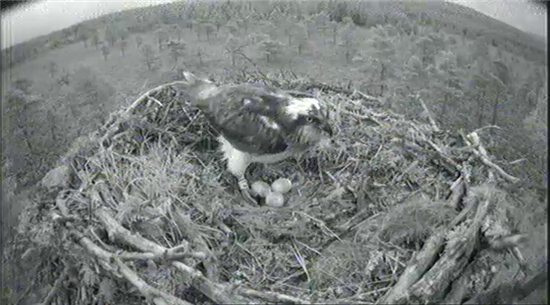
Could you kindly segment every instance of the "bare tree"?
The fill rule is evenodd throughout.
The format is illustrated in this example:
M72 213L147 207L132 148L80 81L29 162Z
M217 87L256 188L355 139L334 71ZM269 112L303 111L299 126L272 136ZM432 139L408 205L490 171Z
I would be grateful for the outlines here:
M155 31L155 37L157 38L159 50L163 49L162 48L163 43L164 43L168 40L169 36L167 31L163 29L157 29L159 30Z
M215 28L213 24L209 23L204 23L203 27L204 27L207 38L208 42L209 41L211 36L213 33Z
M58 71L58 66L56 62L52 61L50 61L47 66L47 69L50 76L51 77L53 78Z
M92 30L91 37L92 43L95 47L97 51L99 48L99 35L96 29Z
M110 48L105 44L104 43L101 47L101 51L104 57L104 60L107 61L108 56L110 52Z
M172 56L174 63L177 63L179 57L183 56L186 49L186 45L185 42L181 42L179 43L173 43L169 45L170 51L170 55Z
M120 43L120 48L122 56L125 56L125 51L127 48L127 44L128 44L127 40L121 40Z
M135 38L136 42L136 48L139 49L143 43L143 39L142 36L137 35Z
M149 71L153 71L154 65L157 59L157 57L153 50L153 49L150 44L146 44L142 46L142 54L145 62Z

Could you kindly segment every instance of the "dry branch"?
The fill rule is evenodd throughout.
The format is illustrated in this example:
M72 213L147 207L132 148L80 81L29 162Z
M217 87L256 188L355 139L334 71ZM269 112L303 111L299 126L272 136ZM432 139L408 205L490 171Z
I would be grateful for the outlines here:
M41 304L42 305L47 305L51 304L54 298L57 294L61 288L65 280L68 276L70 266L67 264L64 269L60 276L57 279L52 288L44 300Z
M379 304L393 304L397 303L401 300L408 298L408 289L423 276L424 273L433 265L442 249L445 241L445 232L440 232L433 235L426 241L422 250L413 256L407 267L397 282L389 292L376 303Z
M411 286L421 279L424 275L436 262L443 248L448 229L440 230L426 241L422 249L411 258L411 260L407 265L407 267L397 282L391 290L387 292L385 296L378 301L377 304L389 304L402 302L410 297L409 290ZM474 206L474 202L472 202L458 215L457 215L449 225L448 228L452 228L462 221ZM465 194L463 193L456 198L450 197L454 200L460 200Z
M512 304L517 301L522 300L541 287L548 281L548 272L547 267L543 270L526 282L515 281L502 284L493 289L478 295L465 302L464 304Z
M478 134L474 132L467 135L466 138L470 145L478 148L474 150L474 154L479 157L483 164L490 167L507 180L513 183L519 183L520 179L508 174L501 168L497 165L492 162L489 158L487 152L481 143Z
M149 285L119 259L115 257L115 261L118 267L118 271L133 285L145 296L149 299L153 300L156 304L160 305L164 304L191 305L191 304L172 295L162 291Z
M434 131L439 132L440 130L435 121L432 117L430 112L426 105L420 96L417 95L416 98L418 100L425 112L428 117L430 124L434 130Z
M279 303L305 304L311 304L311 301L306 299L302 299L287 295L269 291L259 291L251 289L245 288L236 288L236 292L246 297L263 300L268 302Z
M125 112L129 114L133 112L133 110L137 108L142 102L148 99L151 99L162 106L162 103L151 97L155 94L168 87L175 85L185 85L188 83L184 81L176 81L170 83L164 84L157 87L148 91L143 94L130 105L125 111Z
M410 296L414 299L423 300L423 302L441 302L448 287L463 271L469 261L471 256L479 242L479 234L482 220L485 218L492 200L492 192L489 188L483 201L479 206L473 221L459 243L452 248L447 250L444 254L423 277L410 288Z
M150 252L159 255L165 255L169 249L161 246L142 237L138 233L133 234L115 221L105 208L100 208L95 213L107 230L111 240L115 240L145 252ZM229 295L226 291L226 286L212 282L200 272L180 262L175 261L171 264L180 271L191 285L215 302L220 303L241 303L245 300Z
M104 268L112 273L117 277L122 276L139 290L141 294L153 300L157 304L165 304L160 300L155 300L160 297L170 304L190 305L190 303L184 301L172 295L159 290L150 286L143 280L132 270L124 264L120 258L116 255L106 251L93 243L92 241L76 230L71 230L71 234L79 244L83 246L87 251L95 256ZM111 265L113 261L117 263L117 268Z

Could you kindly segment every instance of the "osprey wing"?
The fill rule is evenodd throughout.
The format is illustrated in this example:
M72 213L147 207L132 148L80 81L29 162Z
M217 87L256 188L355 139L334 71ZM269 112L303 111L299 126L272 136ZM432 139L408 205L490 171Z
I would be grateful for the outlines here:
M289 98L280 91L260 85L248 84L240 84L242 85L223 86L213 95L201 102L199 106L214 127L236 148L242 151L253 154L273 154L282 152L288 147L287 138L290 131L284 121L287 120L281 110Z

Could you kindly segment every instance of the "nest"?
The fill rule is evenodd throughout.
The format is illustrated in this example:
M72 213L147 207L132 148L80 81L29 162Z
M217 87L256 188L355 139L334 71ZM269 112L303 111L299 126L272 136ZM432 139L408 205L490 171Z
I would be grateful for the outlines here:
M363 93L309 81L292 81L248 75L243 81L263 82L289 89L313 90L331 110L330 120L336 128L333 145L313 150L298 158L267 166L250 166L248 173L249 182L260 179L270 182L280 177L287 177L295 183L283 208L249 207L241 199L233 177L227 174L215 138L216 134L202 114L183 99L175 83L163 85L147 92L128 108L112 114L101 129L77 141L62 161L71 178L61 187L36 187L32 202L20 217L19 233L26 246L13 251L28 261L41 258L50 262L41 268L48 271L33 284L50 282L54 289L44 295L44 305L55 300L77 304L113 303L141 304L145 301L156 304L285 302L290 303L350 303L463 302L483 292L493 273L496 250L511 249L522 259L518 248L524 236L515 234L506 210L510 204L501 186L519 182L490 160L477 134L454 134L439 130L435 124L406 120L403 116L385 110L384 102ZM469 281L475 273L478 282Z

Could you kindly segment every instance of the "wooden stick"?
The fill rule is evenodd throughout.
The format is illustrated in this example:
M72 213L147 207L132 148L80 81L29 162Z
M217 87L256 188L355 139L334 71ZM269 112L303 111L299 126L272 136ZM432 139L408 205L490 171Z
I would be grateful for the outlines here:
M109 214L105 208L100 208L94 212L107 230L111 240L116 240L135 248L145 252L151 252L158 255L164 255L169 249L159 245L143 237L138 234L134 234L124 228ZM204 276L201 272L182 263L174 260L171 264L178 269L191 284L209 298L215 302L224 304L231 303L242 303L247 301L238 297L230 295L226 292L226 286L213 282Z
M430 113L430 112L422 99L417 94L416 98L420 103L422 107L427 114L429 121L433 129L437 132L441 131L440 130L435 121L432 117Z
M295 297L275 292L269 291L259 291L251 289L245 288L236 288L236 292L244 296L251 298L258 298L264 300L268 302L277 303L282 303L305 304L311 304L311 301L306 299L302 299Z
M57 279L52 288L44 300L41 304L42 305L47 305L51 304L54 298L57 294L62 286L66 278L68 277L69 265L67 264L61 274Z

